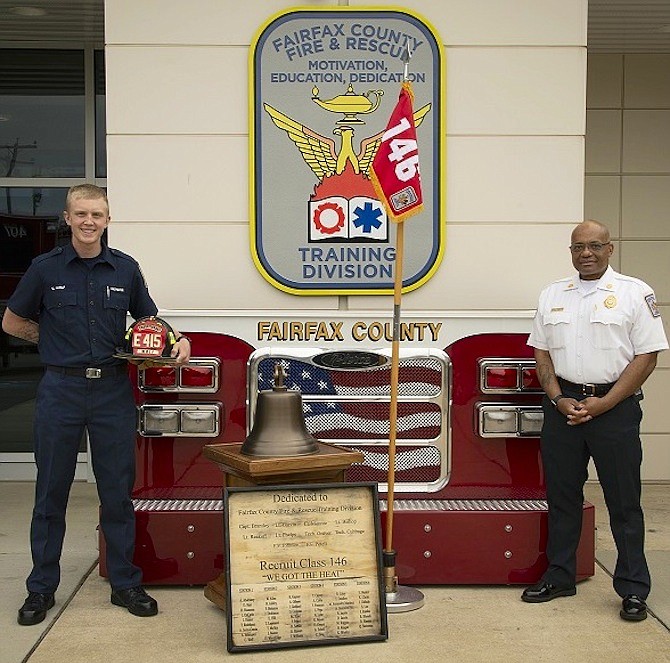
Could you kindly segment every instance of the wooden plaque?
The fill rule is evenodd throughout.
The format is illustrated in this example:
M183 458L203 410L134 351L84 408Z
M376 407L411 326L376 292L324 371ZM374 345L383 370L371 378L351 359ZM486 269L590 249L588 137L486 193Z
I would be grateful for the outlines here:
M226 488L224 494L227 612L227 651L333 644L345 642L384 640L388 637L385 596L383 588L377 483L342 483Z

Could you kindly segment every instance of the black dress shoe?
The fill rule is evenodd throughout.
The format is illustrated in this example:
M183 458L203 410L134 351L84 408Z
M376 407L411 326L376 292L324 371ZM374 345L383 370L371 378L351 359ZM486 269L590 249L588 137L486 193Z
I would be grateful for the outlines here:
M620 615L622 619L630 621L641 621L647 618L647 606L645 600L636 595L626 595L622 602L622 608L620 611Z
M521 599L525 602L534 603L538 603L550 601L557 597L566 596L572 596L576 594L576 589L574 586L565 588L558 587L547 581L543 580L527 588L522 593Z
M44 621L48 610L54 606L55 602L53 593L44 593L30 592L23 605L19 610L17 620L19 625L33 625Z
M158 610L158 606L156 601L150 596L146 592L141 586L131 588L111 591L111 602L115 605L125 607L133 615L144 617L157 615Z

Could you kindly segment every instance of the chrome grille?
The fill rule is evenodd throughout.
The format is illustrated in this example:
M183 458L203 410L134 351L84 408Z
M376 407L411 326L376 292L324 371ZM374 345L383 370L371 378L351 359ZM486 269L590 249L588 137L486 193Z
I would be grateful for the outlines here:
M223 501L210 499L194 499L190 500L184 499L176 499L172 500L166 499L157 500L145 499L133 500L134 511L150 511L154 512L173 511L223 511Z
M547 511L547 502L543 500L509 500L505 499L471 500L463 499L459 500L394 500L394 511L466 511L499 512ZM176 500L163 499L159 500L141 499L132 501L135 511L165 512L170 511L223 511L223 501L210 499ZM380 511L386 511L388 507L388 500L379 500Z
M547 511L547 500L524 500L490 499L467 500L393 500L394 511L491 511L495 512L516 511ZM387 500L380 500L380 510L386 511L388 507Z
M248 365L248 430L252 429L258 393L273 386L275 365L279 363L286 374L285 385L301 392L306 427L310 434L324 442L362 451L366 457L362 464L354 464L347 472L348 481L376 481L381 492L387 491L389 464L391 366L390 349L381 351L341 350L336 353L320 348L262 348L251 354ZM441 350L429 349L407 350L400 350L398 385L395 491L399 493L408 492L435 493L447 484L450 467L449 404L450 400L451 368L449 357Z

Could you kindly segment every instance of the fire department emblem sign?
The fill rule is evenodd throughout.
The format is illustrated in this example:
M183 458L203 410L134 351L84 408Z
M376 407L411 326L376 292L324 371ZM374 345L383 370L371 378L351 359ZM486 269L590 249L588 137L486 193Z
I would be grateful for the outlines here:
M407 46L411 54L408 72L414 95L414 109L424 206L423 212L406 221L403 273L403 290L415 289L427 281L438 267L444 249L443 182L444 100L441 45L433 29L422 19L406 10L330 9L289 10L270 19L258 32L250 50L250 79L251 248L256 267L268 282L289 293L309 295L390 294L393 290L395 262L395 226L388 218L369 177L370 168L404 80L403 53Z

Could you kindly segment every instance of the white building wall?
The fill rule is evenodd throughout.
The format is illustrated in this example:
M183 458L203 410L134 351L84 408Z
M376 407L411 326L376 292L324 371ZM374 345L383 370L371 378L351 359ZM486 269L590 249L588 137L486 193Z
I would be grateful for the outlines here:
M157 300L164 309L249 310L390 311L390 297L295 297L273 288L257 273L250 256L248 233L248 46L256 30L275 12L294 5L286 2L237 3L232 0L156 1L107 0L106 7L108 186L115 221L110 230L112 244L131 250L142 263ZM447 2L413 1L403 6L424 16L435 28L445 44L447 88L446 194L447 246L443 264L428 284L403 297L403 309L410 311L460 310L475 311L533 310L541 285L565 272L570 256L558 250L582 213L584 120L586 76L586 1L454 0ZM543 252L525 250L528 235L537 238ZM348 7L384 5L380 3L350 1ZM336 2L315 2L316 7L338 6ZM166 278L166 264L174 278Z
M247 341L258 316L309 315L315 319L348 316L391 317L392 302L389 296L293 296L274 288L255 270L249 247L248 86L247 52L255 31L273 14L296 4L277 0L243 3L232 0L106 0L108 187L112 208L111 243L139 258L158 304L183 329L247 330ZM446 250L442 264L428 283L403 297L403 313L447 320L445 342L476 331L528 331L539 291L546 283L570 272L569 236L572 226L584 217L587 0L407 0L403 6L423 16L441 36L446 57ZM655 192L660 206L669 194L653 172L634 181L622 174L622 149L616 150L608 141L625 127L635 142L624 155L629 168L644 169L646 152L654 148L655 131L670 133L670 121L654 103L668 105L667 79L665 96L648 98L656 81L641 61L626 60L638 83L629 90L629 114L622 111L623 96L611 88L624 75L615 62L597 60L602 73L592 78L591 89L598 89L605 103L589 119L587 215L616 222L617 258L613 264L656 285L667 321L670 317L667 273L661 280L663 251L654 241L668 228L653 211L623 213L613 198L625 189L642 208L648 192ZM663 422L661 396L670 371L660 370L650 379L644 430L647 454L643 473L646 479L670 479L670 427ZM352 0L348 2L311 2L302 6L389 6L383 2ZM668 139L657 155L653 168L670 172Z
M587 126L585 194L585 217L598 219L608 224L615 239L615 264L621 271L641 278L654 287L667 331L670 337L670 54L595 54L588 58ZM647 480L670 480L670 426L667 415L667 395L670 391L670 352L660 353L658 367L646 384L642 428L644 451L643 477Z

